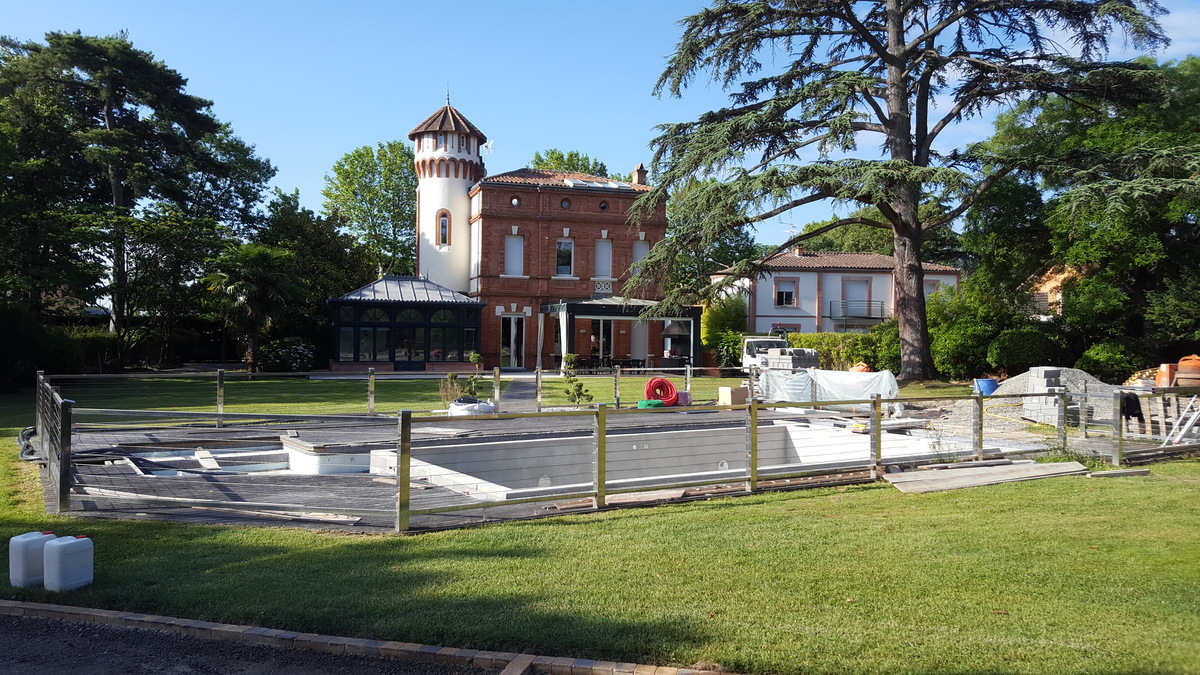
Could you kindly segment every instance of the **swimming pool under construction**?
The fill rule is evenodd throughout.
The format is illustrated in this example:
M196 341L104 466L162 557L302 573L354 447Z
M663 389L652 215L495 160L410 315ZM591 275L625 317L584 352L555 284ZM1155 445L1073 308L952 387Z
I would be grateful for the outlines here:
M588 410L468 417L409 417L407 452L400 440L404 428L396 416L283 416L224 415L219 426L211 414L77 409L72 433L68 509L74 515L377 530L425 530L555 514L573 510L699 498L758 490L868 482L876 478L876 454L868 416L859 411L758 407L699 407L651 410ZM929 429L926 420L883 420L879 454L882 464L912 464L976 455L971 439ZM1004 452L1034 451L1045 446L1032 439L1007 443ZM397 465L400 457L407 458L405 490L399 489ZM48 490L48 502L64 503Z

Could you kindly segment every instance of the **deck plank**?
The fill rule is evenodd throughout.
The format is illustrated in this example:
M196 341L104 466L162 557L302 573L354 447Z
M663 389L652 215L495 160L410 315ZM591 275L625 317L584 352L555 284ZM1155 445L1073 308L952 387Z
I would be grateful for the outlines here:
M1089 471L1085 466L1077 462L1059 462L975 467L951 470L939 470L885 474L883 478L905 493L922 493L1037 479L1057 476L1086 475Z

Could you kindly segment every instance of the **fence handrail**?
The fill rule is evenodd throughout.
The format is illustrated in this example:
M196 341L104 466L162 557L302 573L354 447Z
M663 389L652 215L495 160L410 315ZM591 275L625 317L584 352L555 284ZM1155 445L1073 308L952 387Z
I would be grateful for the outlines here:
M488 502L414 509L407 496L412 457L412 426L444 424L449 420L459 421L586 417L596 420L594 470L591 489L574 490L575 485L562 485L567 492L525 496L518 491L502 503L508 505L592 497L596 508L604 508L610 495L657 490L745 483L748 492L760 489L760 462L758 456L758 429L763 426L756 413L764 409L816 409L854 406L869 414L870 454L862 465L846 463L846 471L870 470L873 476L882 468L883 405L937 401L971 401L977 416L972 424L972 454L982 460L984 451L983 407L988 399L1054 398L1062 414L1057 415L1058 443L1066 444L1066 409L1069 402L1108 394L1059 391L1027 393L984 397L980 394L927 396L916 398L886 398L874 394L871 398L819 401L765 402L752 397L744 404L687 406L686 412L746 411L746 468L728 473L701 477L701 472L647 476L643 485L628 487L610 481L606 471L607 434L629 432L626 427L609 427L609 416L658 415L682 412L677 408L619 408L603 403L580 409L525 412L506 412L459 416L444 415L415 417L407 410L369 415L349 414L223 413L181 411L75 408L72 401L63 399L48 377L39 373L37 395L37 425L50 476L48 483L57 491L59 510L69 510L71 493L71 414L188 420L300 421L350 423L397 424L397 479L396 530L408 531L410 515L485 508L496 503ZM88 496L181 505L296 512L315 511L353 515L378 515L394 512L389 509L336 508L262 502L230 502L136 494L131 496L90 486ZM1123 463L1125 439L1142 436L1124 431L1119 392L1112 393L1113 463ZM785 463L765 474L777 479L811 475L815 472ZM1200 393L1200 387L1176 387L1137 391L1142 397ZM1090 406L1082 405L1081 418L1086 420ZM721 424L738 425L722 415Z

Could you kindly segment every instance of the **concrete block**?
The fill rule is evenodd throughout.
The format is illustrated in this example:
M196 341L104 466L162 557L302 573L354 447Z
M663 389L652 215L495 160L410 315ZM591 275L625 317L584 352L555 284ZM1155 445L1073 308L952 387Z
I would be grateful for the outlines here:
M1040 366L1029 369L1029 374L1031 378L1051 378L1058 379L1061 375L1061 369L1056 367L1050 367Z
M718 405L744 405L747 401L748 395L748 391L746 387L718 387Z

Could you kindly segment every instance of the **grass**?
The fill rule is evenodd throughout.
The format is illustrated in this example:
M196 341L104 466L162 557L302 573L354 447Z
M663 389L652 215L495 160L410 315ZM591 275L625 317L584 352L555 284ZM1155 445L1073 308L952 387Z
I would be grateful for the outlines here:
M31 396L0 397L0 537L41 528L90 535L96 542L96 583L64 594L5 588L0 597L147 612L343 635L610 660L680 665L717 664L741 673L877 672L1200 673L1200 461L1155 465L1152 477L1097 480L1073 477L910 496L881 485L782 493L519 522L410 537L376 536L281 528L247 528L45 517L33 466L16 461L15 433L31 419ZM359 406L358 392L317 403L320 407Z

